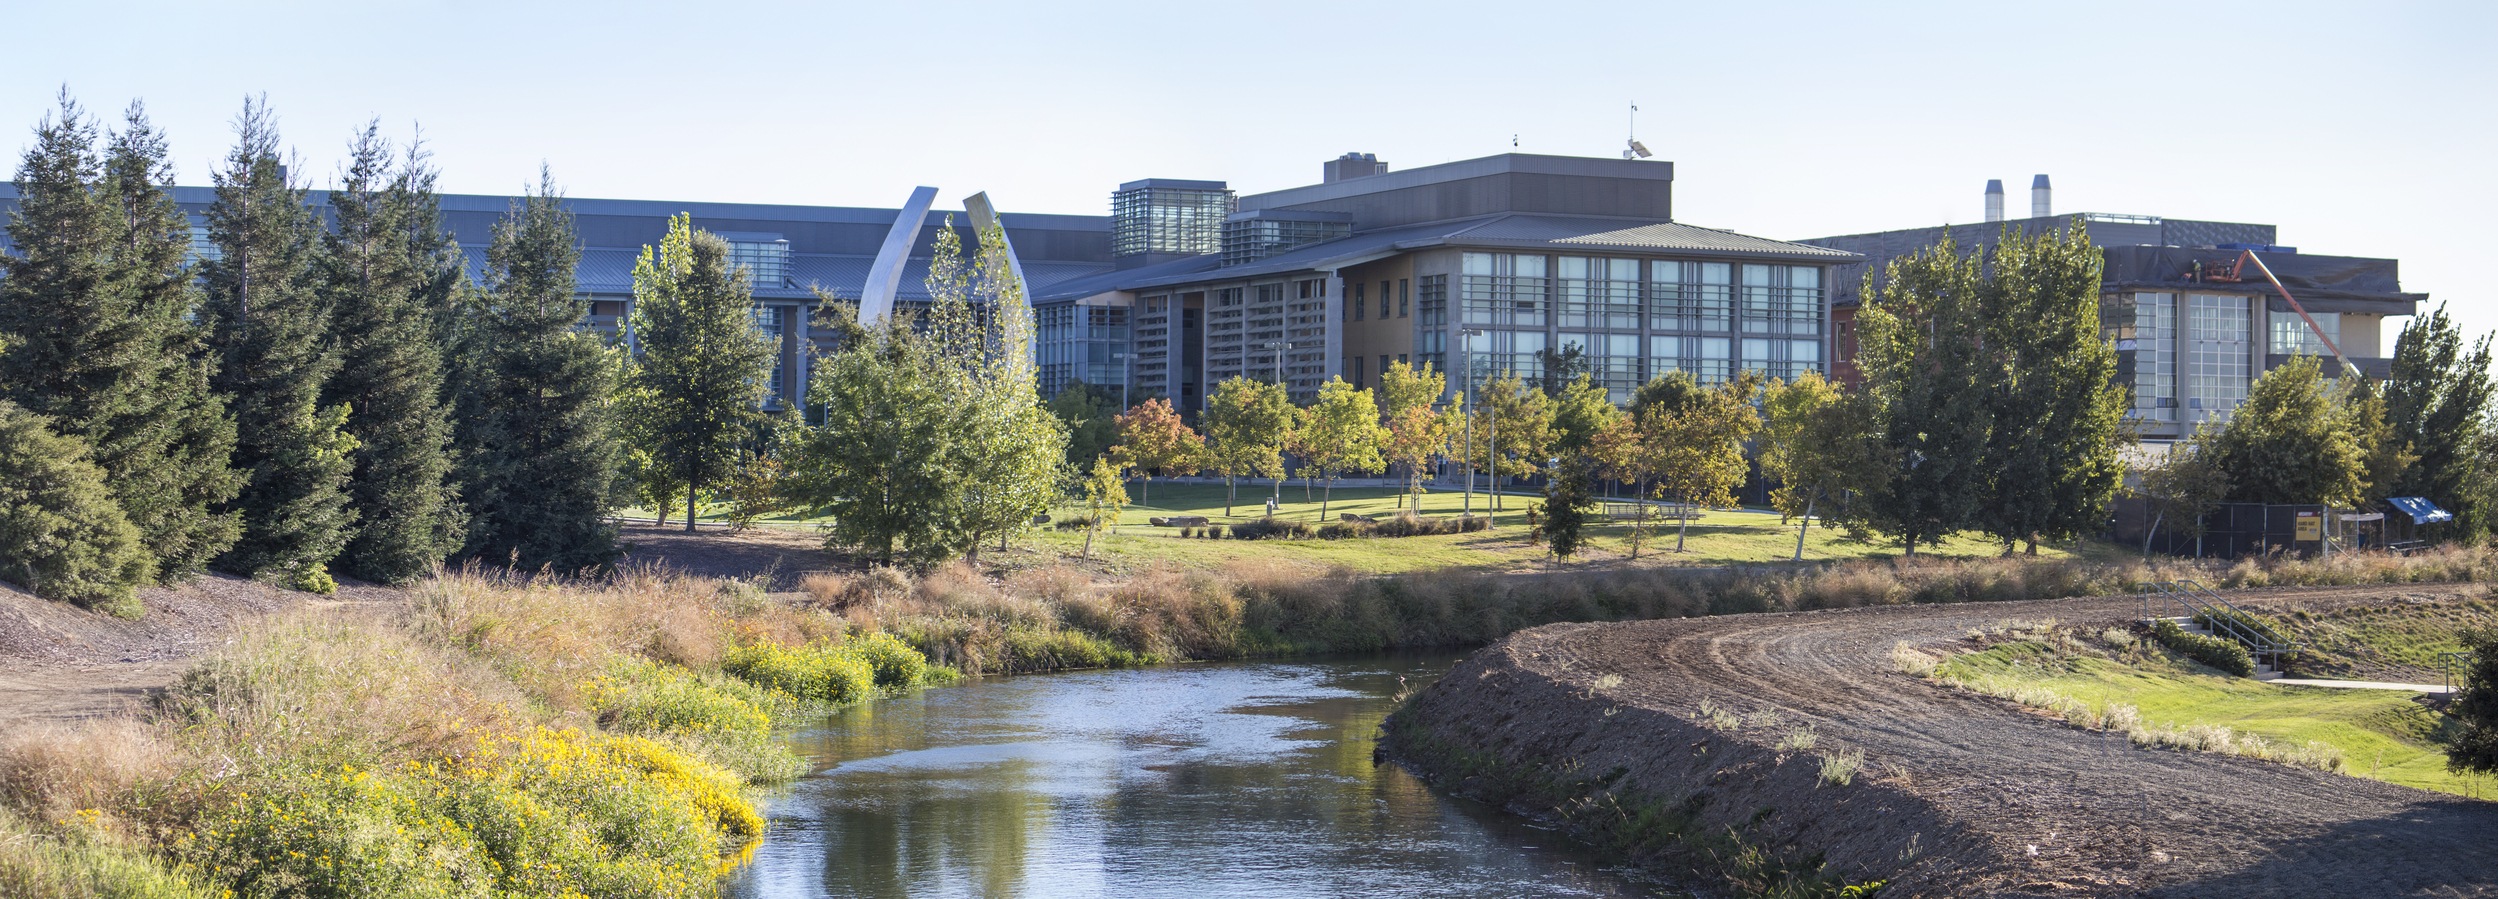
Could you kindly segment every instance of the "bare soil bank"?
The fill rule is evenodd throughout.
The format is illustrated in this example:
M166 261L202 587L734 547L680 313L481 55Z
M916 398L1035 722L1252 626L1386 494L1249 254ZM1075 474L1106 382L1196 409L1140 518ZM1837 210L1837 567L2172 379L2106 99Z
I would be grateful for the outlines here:
M1618 844L1662 871L1713 866L1704 841L1686 839L1677 851L1654 837L1662 820L1684 833L1744 832L1744 841L1801 860L1818 854L1851 882L1891 879L1884 896L2059 895L2197 897L2498 896L2498 804L2216 754L2135 749L2122 734L2084 732L2002 701L1926 683L1895 670L1891 651L1899 641L1941 649L2004 619L2114 622L2138 615L2133 597L1913 606L1542 627L1520 632L1475 653L1391 720L1382 751L1451 789L1556 822L1595 842ZM2263 606L2294 600L2311 609L2343 602L2385 602L2401 590L2376 587L2234 591L2233 602ZM1864 764L1849 786L1819 784L1822 756L1861 750ZM1703 702L1745 716L1771 710L1779 720L1721 731L1699 710ZM1813 749L1781 755L1776 743L1804 725L1817 734Z

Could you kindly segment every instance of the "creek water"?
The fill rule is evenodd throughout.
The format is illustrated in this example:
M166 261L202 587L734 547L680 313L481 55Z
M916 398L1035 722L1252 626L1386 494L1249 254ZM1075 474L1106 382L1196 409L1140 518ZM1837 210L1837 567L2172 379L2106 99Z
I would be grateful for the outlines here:
M1371 761L1376 732L1401 684L1416 690L1449 669L1455 653L1264 663L1227 663L985 679L853 707L792 738L817 770L768 801L769 836L723 890L732 899L843 897L1408 897L1611 897L1679 895L1597 857L1561 834L1535 829L1492 808L1443 795L1396 765Z

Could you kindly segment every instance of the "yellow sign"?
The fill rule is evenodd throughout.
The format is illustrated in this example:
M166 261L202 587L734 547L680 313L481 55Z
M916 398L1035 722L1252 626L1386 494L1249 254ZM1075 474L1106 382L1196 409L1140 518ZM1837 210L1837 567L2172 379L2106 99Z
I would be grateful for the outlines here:
M2306 511L2297 512L2294 539L2298 541L2317 541L2322 539L2322 529L2323 519L2319 513Z

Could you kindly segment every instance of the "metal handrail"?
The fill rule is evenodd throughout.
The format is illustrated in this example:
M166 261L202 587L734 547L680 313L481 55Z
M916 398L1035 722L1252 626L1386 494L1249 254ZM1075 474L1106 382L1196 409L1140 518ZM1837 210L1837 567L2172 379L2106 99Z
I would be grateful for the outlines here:
M2297 651L2302 645L2273 632L2253 616L2237 608L2210 588L2191 579L2147 584L2149 589L2167 597L2187 612L2187 618L2202 618L2213 633L2242 643L2257 661L2278 668L2283 654ZM2148 619L2149 591L2142 596Z
M2442 683L2446 694L2450 696L2458 691L2458 685L2452 671L2455 662L2462 662L2468 665L2475 656L2475 652L2467 651L2441 651L2439 655ZM2470 675L2467 667L2465 681L2469 680Z

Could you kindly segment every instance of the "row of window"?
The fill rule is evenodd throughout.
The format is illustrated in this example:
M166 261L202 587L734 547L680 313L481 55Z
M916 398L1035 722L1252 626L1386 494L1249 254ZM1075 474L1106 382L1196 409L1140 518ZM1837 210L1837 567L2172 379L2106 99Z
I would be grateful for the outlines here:
M1542 255L1464 253L1459 293L1466 325L1528 327L1549 324L1565 328L1742 332L1747 334L1818 335L1823 332L1821 273L1817 267L1669 261L1648 261L1646 279L1640 278L1641 260L1558 256L1559 278L1547 277L1547 258Z

